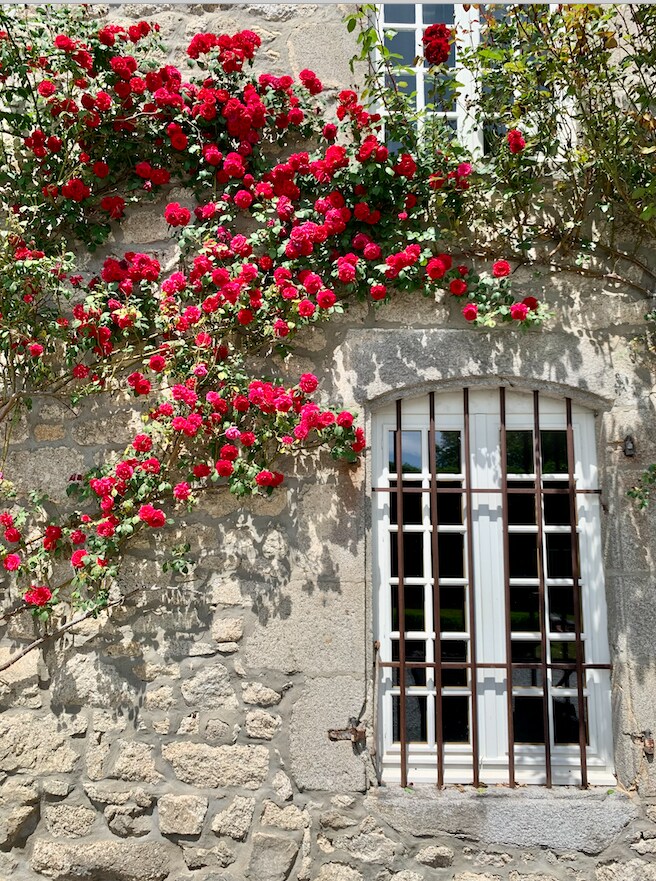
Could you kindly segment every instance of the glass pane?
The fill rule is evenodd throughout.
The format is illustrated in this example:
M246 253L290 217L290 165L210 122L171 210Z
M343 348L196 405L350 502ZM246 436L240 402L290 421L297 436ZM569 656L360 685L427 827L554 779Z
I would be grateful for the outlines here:
M533 432L529 430L511 430L506 432L507 454L507 470L509 474L531 474L534 470Z
M442 723L443 739L445 743L469 743L469 698L465 696L444 696L442 700Z
M526 534L509 534L509 574L511 578L538 577L537 536L536 533Z
M398 91L409 96L417 90L416 80L416 76L400 72L394 75L393 79L396 84ZM392 78L388 77L386 79L386 84L388 88L392 87Z
M422 468L421 445L421 432L417 431L402 431L402 444L403 472L412 473L421 472ZM392 473L396 472L396 453L395 449L396 437L396 431L389 431L389 469Z
M406 742L413 743L425 743L427 739L427 698L419 696L406 695ZM393 739L395 743L400 742L400 700L399 696L393 696Z
M454 4L439 3L437 4L422 4L423 21L424 25L429 25L435 23L454 24Z
M411 662L422 662L426 660L426 645L424 641L420 640L405 640L405 655L406 663ZM405 683L407 688L426 685L426 667L406 667L405 676ZM399 641L395 639L392 643L392 661L400 661L400 656ZM399 686L399 668L393 668L393 685Z
M575 629L574 614L574 592L572 587L548 587L549 601L549 627L552 632L573 632Z
M511 659L513 663L531 663L540 662L542 657L541 646L540 642L536 641L513 640L511 644Z
M449 76L445 77L434 77L426 76L424 79L424 100L426 105L431 104L439 111L446 112L457 112L457 104L455 96L455 88L453 84L453 78Z
M415 31L399 31L393 37L385 39L385 43L390 52L401 57L392 59L393 64L410 67L413 66L416 57L415 44Z
M457 525L462 524L463 520L462 501L463 497L463 493L441 493L440 490L444 488L462 488L462 483L458 481L439 481L437 495L437 513L439 525Z
M528 631L540 631L539 604L539 592L537 587L510 587L510 611L511 631L515 632Z
M516 493L508 492L508 521L510 525L536 525L536 514L535 495L527 493ZM513 481L508 484L509 489L516 488L529 489L534 488L534 484L527 481Z
M576 661L576 643L573 639L566 641L551 641L550 646L552 663L570 663L574 664ZM582 644L583 654L585 660L584 646Z
M465 613L466 606L465 599L465 587L440 587L440 627L442 632L463 632L467 630L466 624Z
M403 524L420 525L423 520L423 493L411 492L404 492L403 497ZM390 523L397 524L397 496L393 491L390 495ZM403 486L416 489L421 485L417 482L404 482ZM398 482L394 481L390 481L390 486L396 488Z
M461 473L461 440L459 431L436 431L435 435L436 445L436 469L438 473L444 473L457 474Z
M551 578L556 578L560 577L567 578L572 578L572 557L571 534L568 533L564 534L546 534L546 541L547 563L547 576Z
M513 668L512 673L512 684L516 687L542 687L542 672L540 669L528 668Z
M554 740L556 744L579 744L579 715L577 698L569 697L560 697L553 700L554 729ZM584 705L584 714L587 722L587 700ZM585 726L586 744L588 741L587 723Z
M404 587L405 613L405 631L425 631L424 586L406 585ZM392 599L392 630L399 630L398 585L391 585Z
M521 696L513 696L513 723L515 743L544 744L545 740L543 709L543 697Z
M566 525L570 523L570 497L568 493L548 494L543 495L544 507L544 516L545 524L550 525ZM547 488L567 489L567 483L552 481L548 481L543 485Z
M464 558L463 554L464 546L464 535L456 533L438 533L438 552L439 558L438 562L439 578L460 578L464 577Z
M400 4L384 4L383 9L384 19L385 23L415 23L415 4L398 3Z
M467 641L462 640L441 640L441 661L451 663L467 661L467 651L468 645ZM468 681L467 668L461 668L463 669L451 668L442 669L442 687L466 686Z
M567 434L565 430L550 430L541 432L542 469L544 473L568 473L567 450Z
M404 564L404 578L423 577L424 573L423 552L423 533L419 532L411 533L403 532ZM397 533L390 533L391 567L391 577L398 577Z

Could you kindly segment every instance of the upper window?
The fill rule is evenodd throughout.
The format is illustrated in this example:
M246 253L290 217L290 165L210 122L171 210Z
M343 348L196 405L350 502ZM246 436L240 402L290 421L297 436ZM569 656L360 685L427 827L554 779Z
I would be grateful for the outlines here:
M402 783L462 783L613 784L609 663L600 540L599 499L592 414L569 401L502 389L432 394L390 405L375 418L373 465L376 540L374 558L377 634L380 644L378 691L383 780Z
M415 110L420 113L426 109L434 110L458 133L459 139L472 149L483 147L482 135L475 125L470 110L475 97L475 83L469 73L458 64L459 51L465 44L476 45L480 29L480 6L468 6L461 4L398 4L380 4L378 22L380 32L388 49L398 57L394 63L406 69L395 77L400 89L408 95L414 94ZM446 76L454 84L453 88L440 89L423 58L424 49L422 39L426 28L435 23L442 23L457 30L458 39L453 46L446 65L448 69Z

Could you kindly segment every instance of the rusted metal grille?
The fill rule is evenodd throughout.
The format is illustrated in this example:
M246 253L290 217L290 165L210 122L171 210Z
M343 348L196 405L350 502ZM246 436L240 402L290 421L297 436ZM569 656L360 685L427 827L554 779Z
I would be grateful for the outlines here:
M463 431L438 431L435 393L428 395L428 480L413 483L405 478L403 401L396 401L396 426L390 450L390 486L373 486L373 492L389 494L390 520L397 533L391 544L392 617L397 624L398 646L392 648L392 657L379 657L379 668L390 668L398 698L394 712L395 739L400 748L400 784L408 786L409 708L421 733L427 729L428 704L417 693L432 675L434 703L434 740L437 759L437 786L445 786L445 732L469 746L471 757L471 784L480 785L479 730L481 671L501 671L507 707L507 769L509 786L516 786L516 743L542 747L546 786L552 786L552 743L578 743L580 786L588 786L586 678L588 670L609 670L610 664L586 662L583 635L578 509L577 496L600 490L576 488L572 400L564 400L565 430L544 430L540 420L540 399L537 391L532 394L532 429L508 430L506 389L498 390L500 486L473 486L472 474L473 456L469 390L464 388L462 401ZM493 499L501 499L505 658L481 661L477 656L477 628L487 627L477 610L476 581L486 577L480 549L475 549L475 523L481 499ZM416 557L424 542L406 544L420 520L429 517L429 577L422 570L423 586L417 589ZM420 629L407 626L412 615L417 615L424 589L430 592L433 618ZM443 623L443 594L466 634L466 641L448 633ZM457 732L444 728L456 705L463 719ZM434 631L424 646L408 633L421 629ZM513 624L523 616L538 626L524 628L531 638ZM449 597L462 588L451 587L456 581L463 589L461 605ZM462 574L449 560L453 553L462 557ZM455 685L460 704L454 704L449 687ZM525 570L530 587L517 586Z

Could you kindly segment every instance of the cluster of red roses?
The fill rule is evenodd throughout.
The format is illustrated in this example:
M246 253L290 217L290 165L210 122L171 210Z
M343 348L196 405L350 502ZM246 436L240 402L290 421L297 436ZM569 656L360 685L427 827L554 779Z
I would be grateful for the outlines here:
M424 47L424 56L427 62L432 66L439 65L445 63L448 59L452 42L454 38L454 31L442 23L437 23L429 26L424 32L422 39Z
M509 151L514 154L522 152L526 146L526 142L520 130L516 129L512 129L507 132L506 138L508 145Z

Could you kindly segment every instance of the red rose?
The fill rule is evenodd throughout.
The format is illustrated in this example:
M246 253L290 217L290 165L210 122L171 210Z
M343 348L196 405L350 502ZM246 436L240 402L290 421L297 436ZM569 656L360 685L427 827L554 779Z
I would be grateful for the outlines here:
M92 167L92 170L95 176L101 179L105 178L109 175L110 171L110 167L106 162L102 161L96 161Z
M123 217L126 203L122 197L115 195L117 196L106 196L101 199L100 205L102 209L108 213L111 219L117 220Z
M188 483L182 482L176 485L173 489L173 495L177 500L184 501L188 499L191 493L191 489Z
M43 542L43 546L45 550L50 551L55 549L59 540L62 535L62 530L59 526L53 525L47 525Z
M516 129L511 129L506 135L509 151L514 154L522 152L526 146L526 142L520 130Z
M467 284L461 279L453 279L450 283L449 288L451 293L456 296L461 296L465 294L467 290Z
M473 321L477 318L478 314L478 306L474 303L469 303L465 305L462 311L464 318L468 321Z
M152 439L148 435L144 434L139 434L135 436L132 444L133 448L138 452L149 452L152 448Z
M511 267L509 263L505 260L497 260L493 265L492 269L492 273L495 278L502 278L508 276L511 272Z
M21 539L21 533L16 527L10 526L5 529L4 536L5 540L9 543L18 543Z
M522 303L527 306L528 309L532 311L538 308L539 302L537 299L531 296L528 296L523 299Z
M306 373L300 376L298 387L306 394L310 394L316 390L318 386L318 379L314 374Z
M9 554L4 558L3 562L4 568L8 571L16 571L20 567L21 563L21 559L19 555L14 553L15 554Z
M26 604L41 607L47 604L50 600L52 596L51 590L46 586L35 586L33 585L24 595L23 599Z
M373 300L379 301L385 299L387 295L387 288L383 285L377 284L371 286L370 290L370 294Z
M85 566L84 559L88 555L87 551L83 549L78 550L74 551L71 557L71 564L73 568L81 568Z
M185 226L190 222L191 216L190 210L176 202L174 203L170 203L166 206L164 214L168 224L173 227Z
M528 306L524 303L521 302L512 304L510 308L510 314L512 319L516 320L521 321L525 320L528 314L529 310Z
M422 40L424 47L424 55L427 62L431 65L436 65L441 64L447 61L450 53L450 45L454 35L452 30L442 23L437 23L429 26L425 31Z
M206 463L198 463L193 467L192 471L195 478L200 479L208 476L211 472L210 466Z
M216 463L215 467L218 474L222 477L228 477L232 474L234 470L234 466L232 462L228 460L219 459Z

